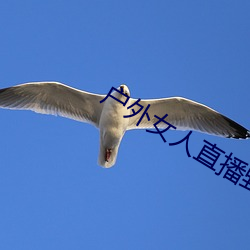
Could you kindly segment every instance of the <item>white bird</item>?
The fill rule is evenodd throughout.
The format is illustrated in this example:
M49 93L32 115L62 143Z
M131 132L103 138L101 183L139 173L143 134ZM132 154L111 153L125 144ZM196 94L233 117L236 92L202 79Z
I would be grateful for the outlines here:
M87 92L76 89L57 82L33 82L2 89L0 89L0 107L9 109L30 110L44 114L58 115L80 121L90 123L100 129L100 147L98 160L98 164L106 168L112 167L115 164L120 143L126 131L133 129L155 128L154 125L158 120L154 115L161 117L168 114L166 121L176 127L177 130L194 130L214 135L230 138L240 138L245 139L250 137L250 131L214 110L202 104L180 97L173 97L169 98L140 100L139 104L145 108L150 104L148 111L150 122L145 114L139 125L138 123L142 113L126 118L123 117L134 114L131 108L127 108L137 101L137 99L130 98L130 91L126 85L121 85L111 95L121 101L120 102L108 96L106 100L100 103L106 96ZM161 128L166 127L166 123L162 122L156 127ZM127 101L126 106L119 102L125 103ZM132 107L137 111L136 106Z

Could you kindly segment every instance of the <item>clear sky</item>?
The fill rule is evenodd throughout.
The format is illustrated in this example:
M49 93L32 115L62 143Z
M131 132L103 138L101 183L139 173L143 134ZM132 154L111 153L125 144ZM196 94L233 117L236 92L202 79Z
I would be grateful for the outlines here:
M5 250L76 249L193 249L249 249L250 219L250 191L232 183L221 175L217 177L212 170L191 158L187 157L184 144L172 147L167 144L182 139L189 131L168 131L164 135L168 143L163 143L160 137L141 130L127 132L121 144L116 165L110 169L103 169L97 165L99 142L98 130L90 125L59 117L41 115L28 111L0 110L1 131L0 152L0 248ZM250 2L241 0L182 1L60 1L46 0L40 1L15 0L0 2L0 88L32 81L59 81L79 89L106 95L112 86L117 87L123 82L129 86L132 97L145 99L175 96L182 96L206 104L250 129L249 108L250 70L250 49L249 44L250 32ZM204 144L204 139L217 146L228 154L232 152L234 156L250 164L250 140L233 140L193 132L188 143L191 156L197 157ZM222 154L215 166L218 170L226 159Z

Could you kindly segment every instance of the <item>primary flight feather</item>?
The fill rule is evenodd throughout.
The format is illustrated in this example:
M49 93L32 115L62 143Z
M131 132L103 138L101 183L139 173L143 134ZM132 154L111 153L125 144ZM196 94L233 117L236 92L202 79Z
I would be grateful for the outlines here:
M0 107L11 109L30 110L44 114L58 115L79 121L90 123L97 127L100 131L100 147L98 160L98 164L107 168L111 167L115 164L120 143L126 131L133 129L139 129L154 128L154 124L158 121L154 116L162 117L168 113L167 121L179 130L194 130L214 135L230 138L237 138L245 139L250 137L250 131L237 123L214 110L204 105L185 98L177 97L140 100L139 104L146 108L149 103L151 107L148 109L149 121L145 115L138 125L139 115L135 115L128 118L123 117L133 114L132 109L127 108L137 101L137 99L130 98L130 93L127 85L122 85L115 91L112 94L117 100L109 96L104 102L105 95L95 94L79 90L57 82L34 82L19 85L8 88L0 89ZM164 123L160 123L158 128L164 127ZM125 107L121 102L126 103Z

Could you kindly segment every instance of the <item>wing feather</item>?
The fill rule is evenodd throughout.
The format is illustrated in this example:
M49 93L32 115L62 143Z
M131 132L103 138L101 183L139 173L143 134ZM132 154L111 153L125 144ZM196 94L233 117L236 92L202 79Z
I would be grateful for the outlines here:
M33 82L31 83L27 83L4 89L0 89L0 107L2 108L24 110L31 110L39 113L46 114L57 115L76 120L90 123L98 127L99 121L103 106L100 102L105 96L82 91L57 82Z
M139 119L137 114L137 116L130 117L128 129L135 129L154 128L154 124L159 120L153 116L156 115L162 118L165 114L169 114L164 120L177 127L177 130L194 130L202 132L219 136L227 137L240 138L246 138L250 137L250 132L245 128L227 117L208 107L202 104L185 98L179 97L174 97L170 98L142 100L141 99L140 103L143 107L147 107L148 104L150 104L148 111L149 116L151 120L149 122L146 116L144 116L139 126L135 126ZM165 128L166 124L162 122L158 124L158 128ZM137 99L133 99L130 103L134 103Z

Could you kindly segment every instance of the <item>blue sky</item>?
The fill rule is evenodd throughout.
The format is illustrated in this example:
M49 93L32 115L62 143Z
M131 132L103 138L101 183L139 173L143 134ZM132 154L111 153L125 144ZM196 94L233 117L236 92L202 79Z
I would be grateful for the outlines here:
M249 249L249 222L250 191L234 184L193 159L187 157L184 144L171 147L158 136L141 131L127 131L120 147L117 163L112 169L103 169L97 165L99 142L99 132L92 126L63 118L43 115L25 111L0 110L1 128L0 153L0 248L5 250L20 249L161 249ZM174 96L182 96L206 104L250 129L249 111L250 49L249 45L250 7L249 1L102 1L13 1L0 2L0 88L32 81L58 81L86 91L103 94L108 93L111 86L118 87L122 82L129 86L133 98L156 98ZM192 156L197 156L204 144L204 139L250 164L250 141L226 139L194 132L190 137L189 148ZM183 138L188 132L168 132L164 135L167 141L174 142ZM222 155L216 166L226 158Z

